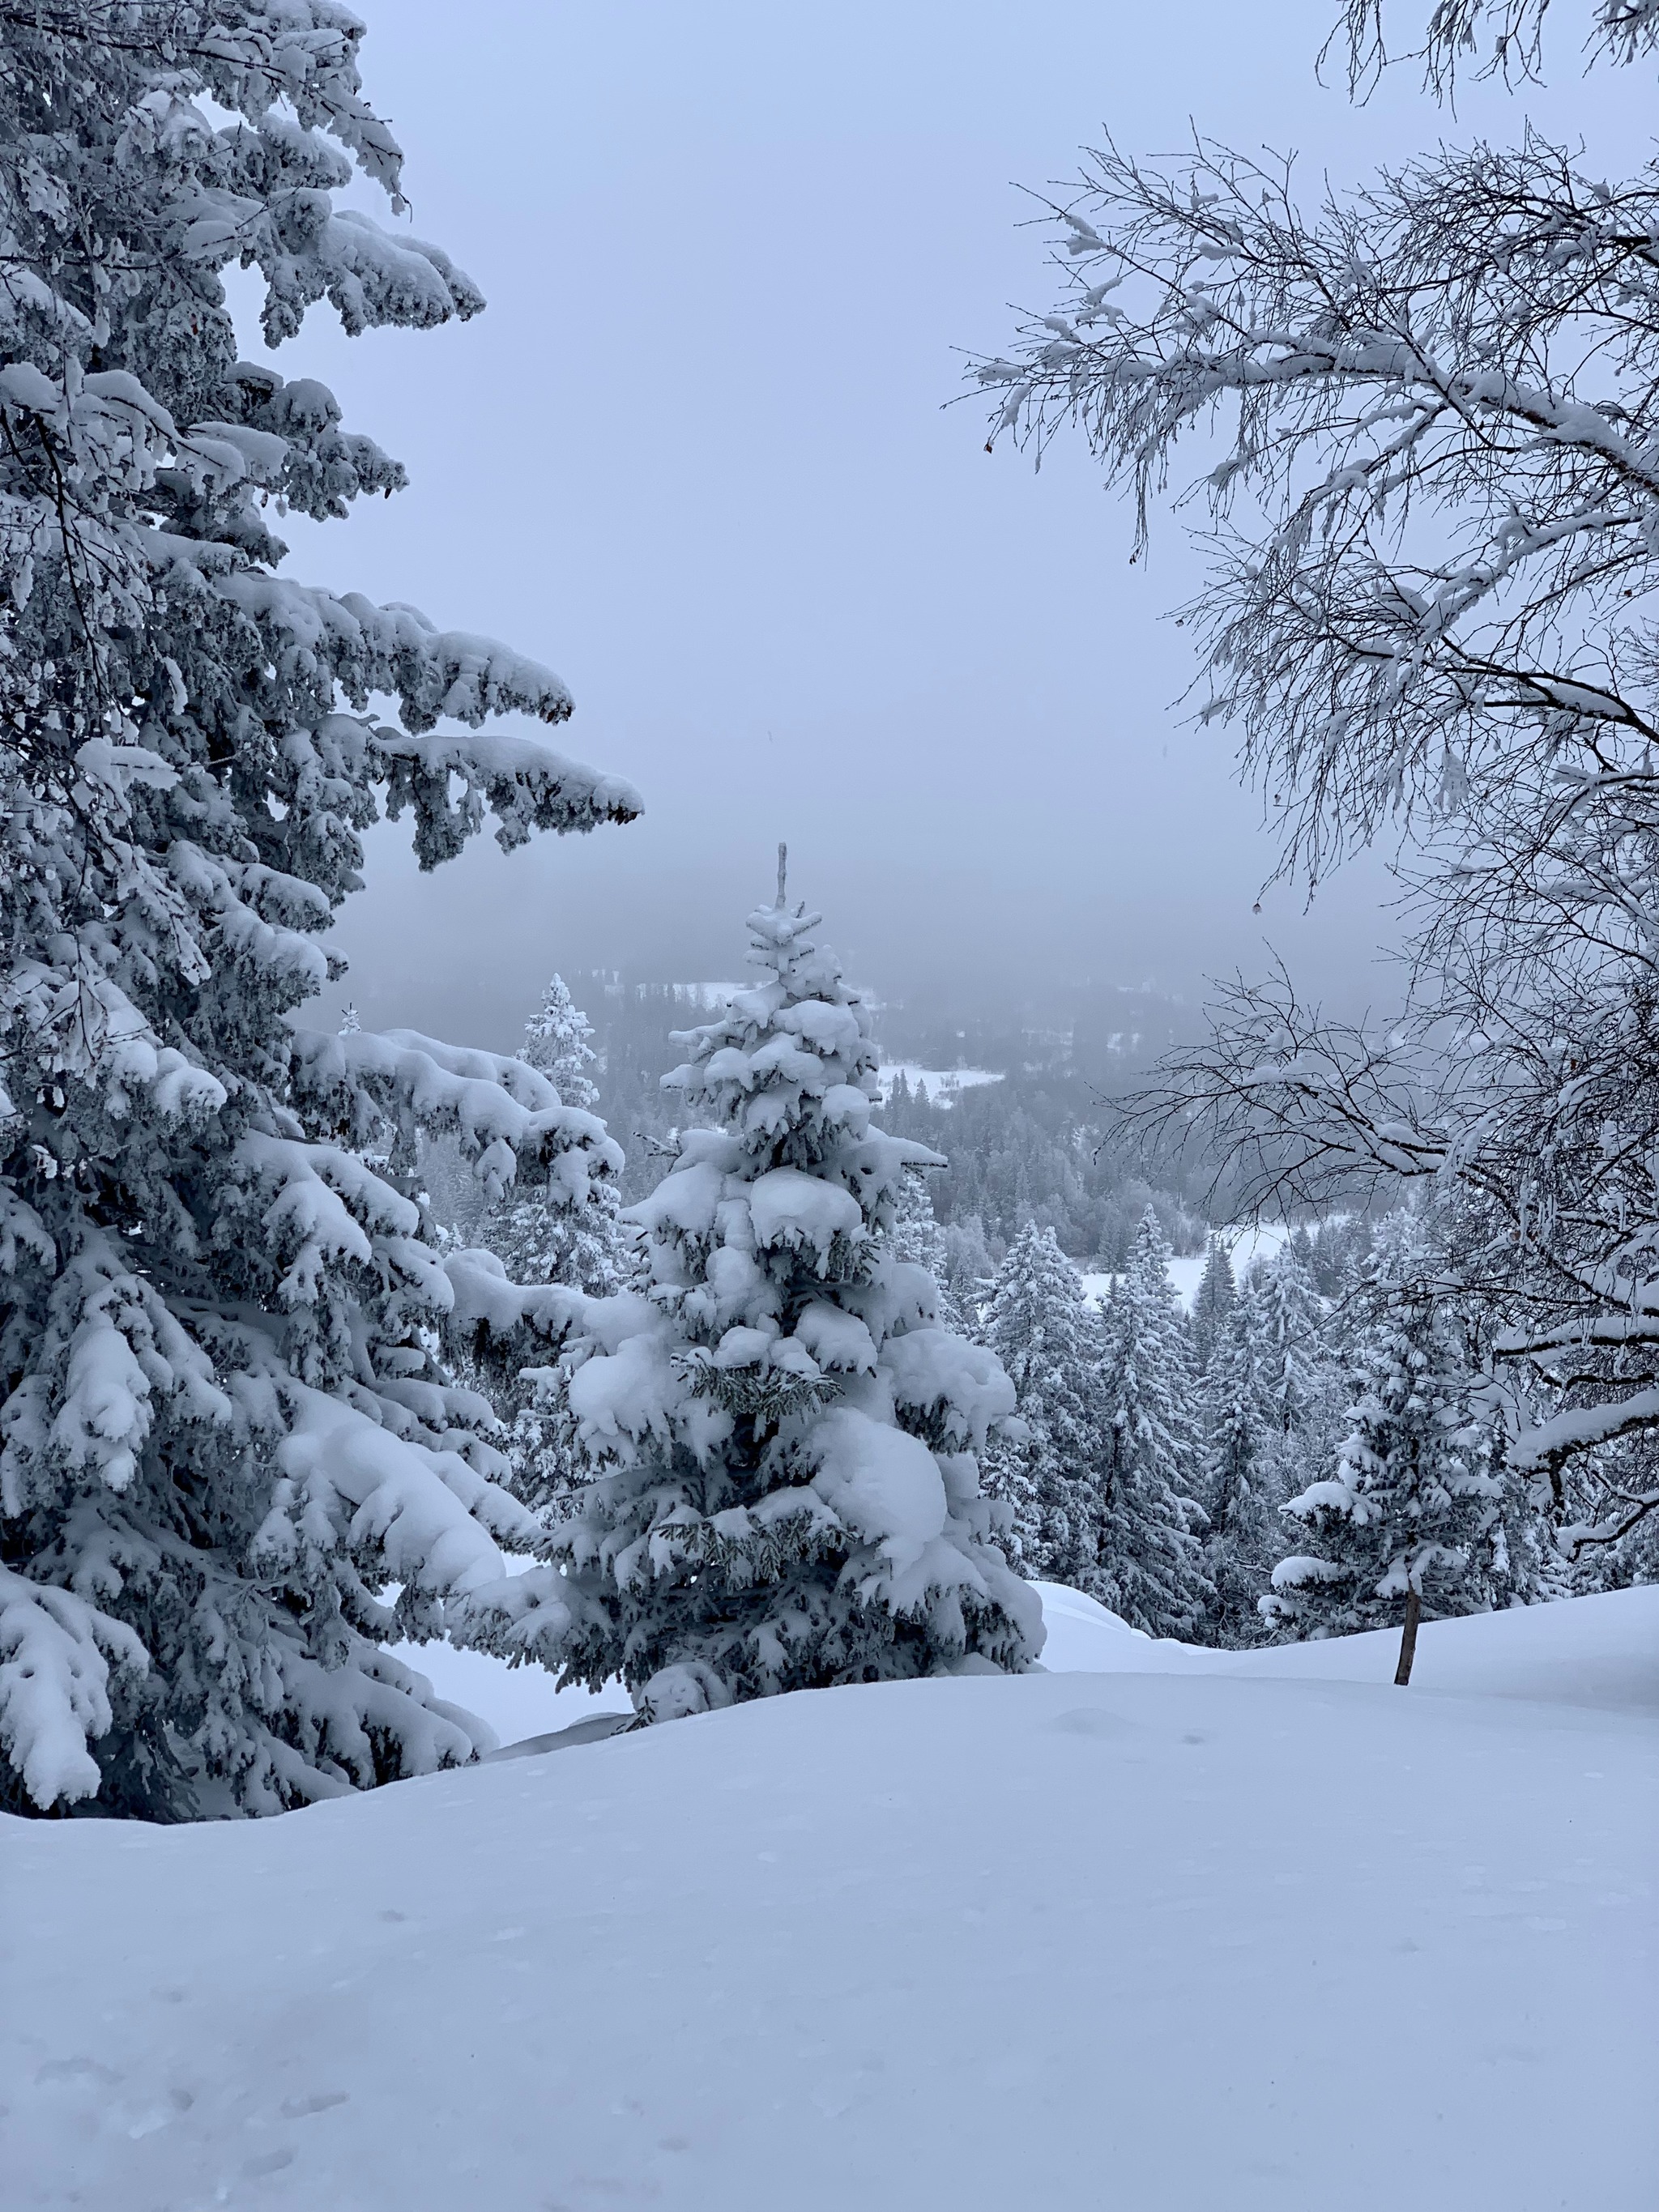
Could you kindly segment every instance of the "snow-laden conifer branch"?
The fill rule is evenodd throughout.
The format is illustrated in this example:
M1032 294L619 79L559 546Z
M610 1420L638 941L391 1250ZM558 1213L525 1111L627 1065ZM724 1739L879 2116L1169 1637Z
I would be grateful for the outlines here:
M636 818L643 805L632 785L569 760L544 744L512 733L482 731L459 735L381 736L378 750L391 763L386 811L394 819L408 804L416 817L416 849L423 868L454 855L481 823L486 804L497 818L496 842L507 851L521 844L537 830L586 830L605 821L625 822ZM459 800L451 795L456 781L462 786Z
M106 1735L112 1723L107 1688L109 1661L142 1676L148 1661L137 1634L70 1591L39 1583L0 1565L0 1748L18 1771L29 1802L39 1810L92 1794L99 1786L100 1773L87 1743Z
M381 811L412 807L422 863L449 857L495 813L501 843L630 817L634 793L495 720L561 723L572 702L550 670L501 644L288 576L273 523L287 507L326 520L405 479L319 384L239 362L220 273L236 261L261 270L273 342L326 300L349 330L465 319L483 301L445 252L333 204L358 167L397 197L400 154L360 92L358 19L329 0L75 0L0 10L0 1802L34 1809L95 1794L100 1809L151 1816L272 1810L468 1758L484 1740L380 1647L494 1620L502 1546L535 1550L539 1529L510 1494L493 1410L447 1370L446 1345L545 1359L576 1316L562 1296L438 1250L416 1174L426 1133L454 1144L489 1197L528 1176L552 1208L602 1214L621 1158L595 1119L526 1064L402 1034L319 1039L289 1019L339 968L324 943L338 907L361 884L363 832ZM380 698L397 702L400 729L369 719Z

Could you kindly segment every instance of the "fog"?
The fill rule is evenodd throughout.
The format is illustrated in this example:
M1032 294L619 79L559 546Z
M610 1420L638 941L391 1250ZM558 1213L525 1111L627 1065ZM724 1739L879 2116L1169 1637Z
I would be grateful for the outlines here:
M1159 618L1196 580L1176 524L1159 522L1149 561L1130 566L1130 522L1078 442L1055 447L1040 473L1010 448L986 457L981 404L955 404L965 350L1001 349L1020 307L1046 308L1054 282L1018 185L1065 176L1106 129L1134 151L1176 151L1193 125L1245 146L1298 147L1310 185L1448 137L1518 133L1525 112L1557 134L1587 133L1609 167L1635 159L1650 94L1644 71L1578 77L1577 16L1554 26L1555 85L1521 98L1476 87L1453 115L1435 109L1406 73L1361 111L1314 69L1334 0L1255 9L1199 0L1180 10L1028 0L845 0L833 10L644 0L617 5L368 3L367 88L405 146L415 233L440 241L485 289L489 309L469 326L343 340L320 309L276 364L332 383L348 418L408 463L411 489L339 526L289 525L292 571L499 636L557 668L578 701L566 749L636 781L648 808L640 823L502 855L487 841L433 877L415 872L404 823L373 833L369 882L337 930L364 1019L507 1044L552 967L696 979L738 969L744 911L769 890L776 841L854 974L881 993L1001 997L1094 979L1197 994L1206 972L1262 965L1268 938L1318 989L1349 1000L1387 995L1372 951L1387 930L1384 870L1367 860L1322 890L1316 908L1262 884L1274 858L1254 799L1231 784L1227 732L1187 727L1177 702L1192 672L1186 635Z

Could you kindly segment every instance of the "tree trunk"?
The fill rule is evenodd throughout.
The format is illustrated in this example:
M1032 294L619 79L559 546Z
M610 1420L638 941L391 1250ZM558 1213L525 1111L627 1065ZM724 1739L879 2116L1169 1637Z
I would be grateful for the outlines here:
M1417 1589L1410 1589L1407 1597L1400 1653L1395 1680L1396 1686L1404 1686L1409 1684L1412 1671L1421 1613L1421 1596Z

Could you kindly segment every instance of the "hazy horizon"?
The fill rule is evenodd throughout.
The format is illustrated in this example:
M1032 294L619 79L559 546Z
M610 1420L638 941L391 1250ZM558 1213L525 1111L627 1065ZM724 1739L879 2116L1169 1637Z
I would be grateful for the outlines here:
M1386 1003L1387 979L1372 965L1386 872L1370 860L1323 887L1311 915L1283 888L1254 906L1273 860L1254 799L1230 782L1228 735L1185 727L1176 703L1192 673L1185 635L1158 619L1198 578L1175 520L1159 519L1149 560L1132 567L1129 520L1076 441L1056 446L1040 474L1010 449L986 457L981 403L957 405L962 352L1006 345L1017 302L1044 309L1054 283L1018 185L1066 175L1106 128L1137 151L1170 150L1188 131L1303 148L1310 183L1328 161L1341 180L1440 138L1522 124L1635 143L1646 88L1605 72L1583 83L1564 40L1548 92L1470 88L1457 115L1437 110L1404 74L1360 110L1314 71L1332 0L1254 16L1203 0L1186 12L1176 60L1164 20L1095 5L848 7L811 21L748 4L588 11L478 0L459 45L450 10L408 0L370 15L365 85L405 145L413 222L480 282L490 306L469 326L343 338L319 311L276 365L332 384L347 418L408 463L411 488L326 528L291 520L292 574L420 605L442 626L490 633L556 666L578 701L562 745L638 783L648 810L640 823L501 856L487 838L433 878L416 877L404 824L372 835L368 891L349 904L336 938L353 971L322 1012L350 996L368 1020L509 1043L550 969L605 968L689 981L741 972L744 914L769 890L776 841L850 970L889 996L1132 981L1194 999L1206 975L1263 966L1268 940L1325 996ZM241 280L242 347L259 353Z

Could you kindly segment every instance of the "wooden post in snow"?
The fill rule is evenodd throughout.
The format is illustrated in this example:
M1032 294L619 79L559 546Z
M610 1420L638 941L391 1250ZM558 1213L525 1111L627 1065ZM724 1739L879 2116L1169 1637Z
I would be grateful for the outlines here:
M1395 1678L1395 1686L1404 1686L1409 1684L1414 1657L1418 1632L1421 1616L1421 1595L1414 1587L1407 1591L1400 1654Z

